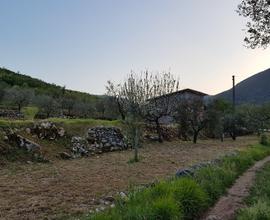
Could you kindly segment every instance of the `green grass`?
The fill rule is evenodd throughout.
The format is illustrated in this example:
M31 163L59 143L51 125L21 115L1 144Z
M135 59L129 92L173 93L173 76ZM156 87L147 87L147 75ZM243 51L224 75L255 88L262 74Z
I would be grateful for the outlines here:
M14 128L27 127L31 126L34 122L33 120L12 120L4 119L0 119L0 128L7 128L9 127Z
M79 135L84 134L85 130L86 129L90 127L99 126L112 126L121 127L121 122L117 120L112 121L106 120L86 119L70 119L54 118L50 118L45 120L53 122L62 126L69 132L69 130L72 135L74 131L74 133ZM33 125L33 123L43 120L36 120L30 119L34 116L36 109L34 108L29 107L29 108L23 110L28 113L27 114L27 119L22 120L18 120L0 119L0 127L5 128L9 127L14 128L14 127L18 128L23 127L28 127L32 125Z
M251 190L251 192L249 196L246 201L246 203L248 207L240 210L236 219L239 220L269 220L270 218L270 163L269 163L264 167L265 168L257 173L257 174L255 183Z
M54 118L49 118L48 121L51 121L57 123L61 123L67 125L80 125L97 126L120 126L120 124L121 124L119 120L115 120L111 121L107 120L91 119L72 119Z
M107 120L87 119L73 119L53 118L49 118L48 121L50 121L60 125L61 127L62 125L67 132L68 133L73 135L77 135L81 136L84 135L87 129L91 127L100 126L110 126L121 127L121 121L117 120L111 121Z
M220 196L224 194L227 188L231 186L238 177L240 175L257 161L270 154L270 148L261 145L257 145L246 150L240 152L236 155L228 156L224 157L219 164L207 166L196 171L193 177L172 178L174 179L161 182L152 187L143 189L139 189L131 191L126 199L118 199L115 208L107 210L105 212L83 217L80 219L100 220L111 219L128 220L159 219L181 219L185 220L194 219L198 219L200 215L216 201Z
M24 107L22 110L23 115L24 113L24 118L28 120L34 120L35 117L39 110L38 107L33 107L35 106L30 107L31 106L27 107Z

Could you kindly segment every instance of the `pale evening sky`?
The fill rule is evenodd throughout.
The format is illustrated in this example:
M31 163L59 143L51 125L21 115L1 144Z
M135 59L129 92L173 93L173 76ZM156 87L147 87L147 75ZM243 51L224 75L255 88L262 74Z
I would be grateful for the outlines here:
M235 11L240 0L81 0L0 0L0 65L5 67L55 84L64 85L68 88L96 94L104 94L107 80L119 82L132 70L136 72L147 69L151 71L165 71L169 70L180 79L181 88L191 88L211 94L215 94L229 88L231 84L231 75L235 73L237 82L270 67L270 49L248 49L243 46L245 19L238 16Z

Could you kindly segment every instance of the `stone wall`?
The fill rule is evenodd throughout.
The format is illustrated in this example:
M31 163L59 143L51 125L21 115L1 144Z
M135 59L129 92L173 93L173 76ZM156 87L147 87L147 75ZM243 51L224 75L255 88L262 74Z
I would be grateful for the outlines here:
M64 128L57 126L53 123L48 121L44 121L40 123L36 123L32 128L26 128L26 132L29 134L36 135L38 138L43 139L54 140L61 137L65 136L65 132Z
M115 127L96 127L88 129L87 134L83 137L76 136L72 137L71 144L71 149L74 156L87 156L96 154L100 154L105 152L118 151L127 149L128 147L125 141L120 129Z
M16 110L2 109L0 109L0 118L4 118L15 119L20 119L24 118L24 117L23 113L20 112Z

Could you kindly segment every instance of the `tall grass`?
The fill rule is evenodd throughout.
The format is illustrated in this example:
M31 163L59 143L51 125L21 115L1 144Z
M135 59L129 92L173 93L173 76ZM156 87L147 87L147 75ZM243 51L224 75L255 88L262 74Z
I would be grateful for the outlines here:
M96 220L113 219L125 220L164 219L181 219L185 220L194 219L198 219L201 214L209 207L225 192L226 188L230 187L237 177L258 160L259 160L270 154L270 148L269 148L260 145L250 148L235 155L227 156L222 159L219 164L207 166L196 171L193 177L174 178L170 180L161 182L152 187L133 191L129 193L128 197L124 200L121 199L117 200L116 207L101 213L96 214L90 217L86 217L81 219L92 219Z
M270 218L270 164L267 164L265 168L261 171L258 172L255 183L251 190L250 196L247 198L246 203L249 206L239 211L239 213L237 217L237 220L269 220Z

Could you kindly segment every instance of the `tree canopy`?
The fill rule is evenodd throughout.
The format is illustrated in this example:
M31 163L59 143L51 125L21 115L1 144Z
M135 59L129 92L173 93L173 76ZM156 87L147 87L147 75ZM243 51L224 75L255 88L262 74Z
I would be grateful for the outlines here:
M261 47L266 48L270 43L270 0L242 0L240 4L238 6L238 11L237 9L238 14L245 17L249 19L249 20L246 25L247 28L246 33L247 35L244 40L246 42L247 46L253 49L257 47Z

